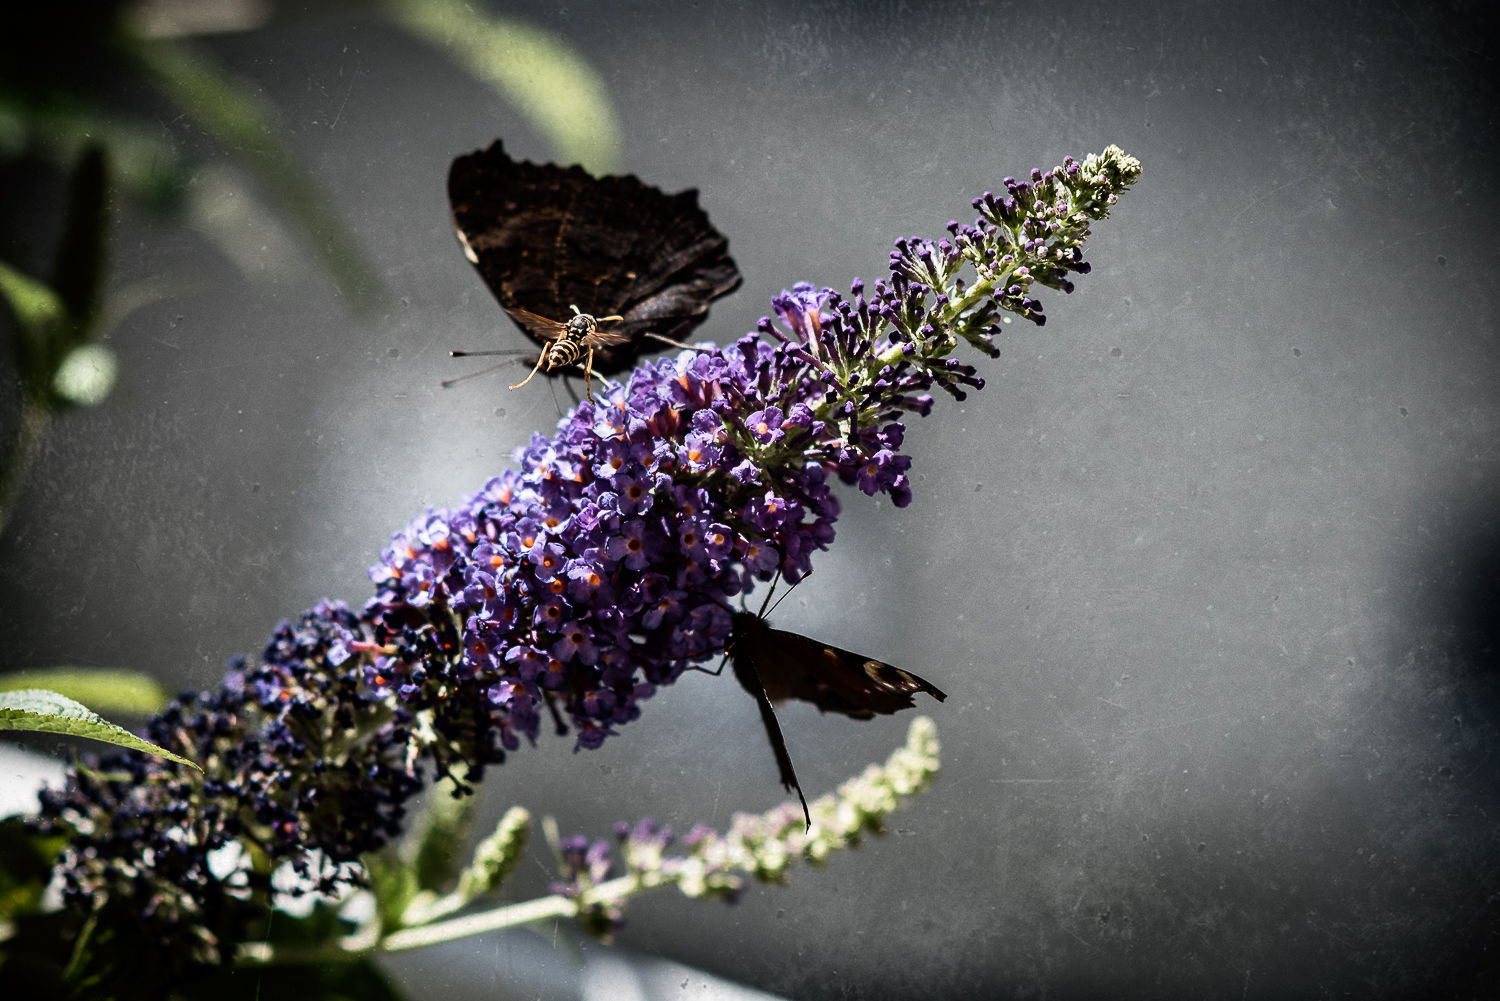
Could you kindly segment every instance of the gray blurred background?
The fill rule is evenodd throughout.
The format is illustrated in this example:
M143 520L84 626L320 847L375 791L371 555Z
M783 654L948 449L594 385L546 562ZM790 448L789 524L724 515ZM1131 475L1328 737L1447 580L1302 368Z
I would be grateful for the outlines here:
M837 541L775 622L920 672L951 694L932 714L944 744L944 772L884 838L727 907L661 894L633 904L622 944L789 997L1397 997L1435 989L1476 998L1496 989L1499 917L1500 355L1496 341L1496 132L1490 23L1477 5L568 3L498 5L569 40L604 77L624 128L617 163L667 191L695 186L747 279L700 332L723 343L752 328L781 287L877 278L894 236L937 233L1004 177L1119 143L1146 171L1087 249L1095 270L1071 297L1045 292L1048 326L1009 325L984 390L911 426L915 503L902 511L848 489ZM0 668L106 664L149 671L171 686L214 686L229 653L259 650L276 623L328 595L360 604L372 591L364 573L393 529L474 489L568 401L542 387L507 393L514 369L440 390L462 367L446 351L520 343L450 235L444 181L450 159L502 137L514 155L545 161L553 152L520 114L434 51L358 9L290 4L265 28L200 40L281 109L287 143L330 192L389 283L392 307L372 325L351 320L305 250L267 238L264 275L253 283L193 231L124 214L114 244L117 283L172 271L205 276L204 292L141 309L111 336L123 382L106 404L54 425L0 548ZM730 679L688 675L596 753L548 736L489 775L483 827L513 802L595 836L645 813L682 830L783 799L753 704ZM824 791L902 743L905 719L855 723L793 705L782 722L805 788ZM494 994L509 978L499 946L484 940L405 960L402 982L433 997L465 997L460 948ZM159 126L211 164L226 155L163 114ZM542 865L525 862L513 893L546 892Z

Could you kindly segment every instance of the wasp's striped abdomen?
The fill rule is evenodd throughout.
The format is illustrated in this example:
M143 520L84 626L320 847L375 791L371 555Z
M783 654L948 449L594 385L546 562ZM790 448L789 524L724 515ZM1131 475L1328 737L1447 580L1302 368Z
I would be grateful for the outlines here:
M565 335L551 342L548 351L546 370L550 371L571 365L577 362L582 352L581 342L573 339Z

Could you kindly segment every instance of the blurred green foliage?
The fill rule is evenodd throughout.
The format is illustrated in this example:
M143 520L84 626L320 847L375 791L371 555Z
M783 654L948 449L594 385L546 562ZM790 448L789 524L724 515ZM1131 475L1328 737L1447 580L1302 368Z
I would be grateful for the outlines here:
M89 706L99 713L138 717L146 717L160 710L166 704L167 694L151 676L138 672L125 670L70 667L22 671L0 675L0 692L24 689L48 689Z
M219 68L191 35L259 27L294 7L261 0L76 0L70 3L10 4L0 14L0 167L31 157L70 172L69 198L48 277L27 274L37 262L0 260L0 295L10 306L20 403L8 442L0 442L0 531L5 524L50 420L69 407L95 405L106 399L117 375L114 357L100 342L130 309L183 290L182 283L156 279L117 292L105 303L109 222L114 194L144 210L181 219L203 232L249 277L290 273L291 242L273 217L258 207L255 190L268 195L318 259L355 315L377 315L386 297L378 274L324 192L282 144L277 112L252 86ZM554 146L554 159L600 172L614 170L622 130L601 76L561 38L537 26L458 0L368 0L364 8L435 46L518 108ZM241 169L190 164L140 109L152 100L165 101L231 152ZM349 6L315 2L295 5L298 14L348 13Z
M602 77L561 37L519 19L481 11L477 5L459 0L384 0L384 7L393 21L449 54L455 62L516 106L552 143L555 160L562 164L579 163L595 175L617 170L621 127Z

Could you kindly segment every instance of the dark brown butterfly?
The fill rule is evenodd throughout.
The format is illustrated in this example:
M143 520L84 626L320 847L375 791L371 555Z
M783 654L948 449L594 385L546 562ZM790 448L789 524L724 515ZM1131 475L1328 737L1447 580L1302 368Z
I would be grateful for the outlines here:
M743 279L727 251L728 240L714 228L698 204L696 189L669 195L630 176L593 177L581 168L513 161L498 139L491 147L454 159L447 179L454 226L465 253L502 306L522 330L543 348L536 370L557 371L586 358L586 368L607 375L632 368L639 356L679 342L707 318L708 303L737 289ZM458 355L502 352L454 352Z
M782 784L789 792L795 788L810 827L810 812L793 767L773 707L792 698L811 703L824 712L836 712L861 721L879 714L888 715L914 706L913 695L924 691L941 702L947 695L927 681L903 669L796 634L771 628L762 614L741 612L733 614L733 633L727 650L736 679L758 702L761 718L778 765Z

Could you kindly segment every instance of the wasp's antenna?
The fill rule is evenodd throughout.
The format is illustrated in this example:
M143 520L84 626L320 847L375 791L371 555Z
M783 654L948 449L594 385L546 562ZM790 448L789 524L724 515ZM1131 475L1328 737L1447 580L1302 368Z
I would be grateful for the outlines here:
M463 357L482 356L505 355L517 355L526 353L528 349L496 349L494 350L466 351L460 350L450 350L450 357Z

